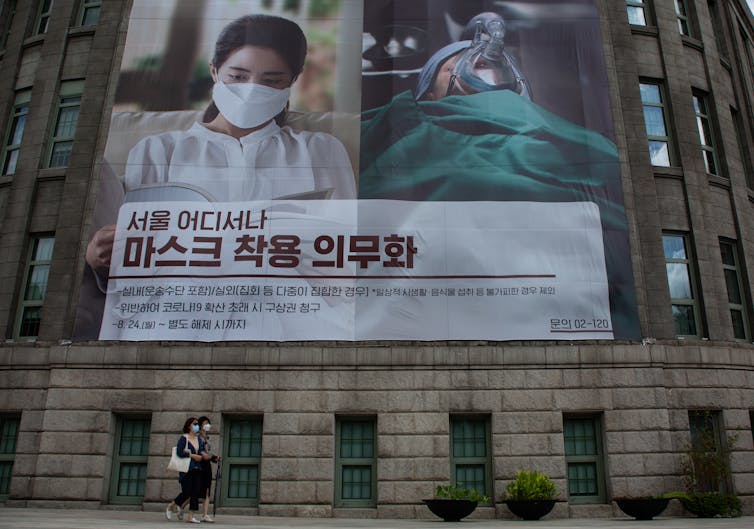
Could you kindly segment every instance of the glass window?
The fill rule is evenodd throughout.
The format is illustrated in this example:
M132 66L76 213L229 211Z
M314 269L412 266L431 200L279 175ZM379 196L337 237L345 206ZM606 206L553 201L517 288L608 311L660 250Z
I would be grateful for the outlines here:
M35 34L43 34L47 32L52 11L53 5L53 0L40 0L39 5L39 10L35 26Z
M690 36L691 34L689 21L688 10L686 4L686 0L674 0L678 26L679 32L681 35Z
M564 417L564 439L569 501L573 503L600 503L605 501L605 489L604 468L599 417Z
M490 432L489 420L485 418L471 417L452 417L451 422L451 480L453 484L461 488L474 489L481 495L492 496L491 465Z
M747 303L741 278L739 264L739 255L737 245L734 241L724 240L720 239L720 245L721 255L728 297L729 306L735 339L742 341L750 341L751 337L748 315L746 308Z
M16 8L17 0L8 0L4 2L0 8L0 27L2 30L2 35L0 35L0 50L5 49L10 32Z
M336 491L335 506L340 507L374 507L376 503L376 422L374 418L360 418L338 418L336 425L336 454L335 465Z
M666 264L666 270L674 320L676 335L680 337L700 337L701 331L699 321L700 313L696 298L694 284L694 275L695 271L692 266L692 260L689 254L688 236L681 234L663 234L663 245Z
M54 245L54 236L32 236L30 243L30 256L25 275L24 288L19 306L16 337L23 339L33 339L37 337L39 329L41 310L45 296Z
M696 490L702 492L724 492L726 488L725 480L729 470L726 466L721 467L719 458L711 459L706 453L721 454L723 447L721 432L721 413L717 410L692 410L688 412L689 424L691 464L694 466L692 487Z
M83 81L63 82L61 88L56 121L51 142L51 149L48 167L67 167L70 159L80 107Z
M99 19L102 1L100 0L82 0L79 19L79 24L83 26L96 25Z
M709 106L709 96L697 93L693 95L693 104L696 117L697 125L705 168L708 174L719 175L715 145L713 135Z
M229 418L225 420L224 439L224 447L222 463L223 479L221 483L222 490L221 495L224 506L257 506L259 499L259 472L262 449L262 420L260 416L250 418Z
M7 176L15 174L21 145L29 110L29 104L31 92L27 90L19 93L16 97L12 115L9 121L9 126L4 147L3 157L2 174Z
M111 503L122 503L141 504L144 495L149 451L150 425L151 421L150 417L120 416L117 419L115 441L110 499Z
M671 166L670 140L666 123L666 114L662 96L661 85L654 83L640 83L640 90L643 107L646 131L648 139L651 163L654 166Z
M647 22L646 3L642 0L626 0L627 12L629 24L641 26L646 26Z
M745 138L743 124L739 113L735 108L731 107L731 115L736 135L737 145L739 149L739 153L742 163L746 178L746 183L750 189L754 189L754 169L752 168L751 151L754 151L754 146L750 149L745 148L747 141Z
M714 0L708 0L707 4L710 17L715 36L718 51L721 57L728 57L728 52L725 35L718 10L717 2Z
M20 419L19 415L0 415L0 499L7 499L9 492L13 465L17 442Z

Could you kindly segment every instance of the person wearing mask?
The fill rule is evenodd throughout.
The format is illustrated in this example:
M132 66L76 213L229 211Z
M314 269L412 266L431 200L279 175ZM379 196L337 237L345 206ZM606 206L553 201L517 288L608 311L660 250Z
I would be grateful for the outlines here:
M184 131L171 131L143 138L130 150L125 173L126 201L129 194L146 186L175 185L201 190L204 196L219 202L275 199L308 196L319 198L352 199L356 197L355 180L351 164L343 144L332 135L321 132L295 131L284 125L291 87L303 70L307 49L306 38L297 23L281 17L266 15L247 15L233 21L224 28L218 37L209 68L213 80L212 101L203 116L203 121ZM96 274L101 289L108 272L115 231L114 224L98 229L87 247L86 261Z
M473 40L454 41L435 52L420 72L415 90L396 94L388 104L362 112L359 187L359 198L419 201L482 201L593 202L600 208L612 323L616 338L638 338L639 329L617 146L606 137L557 116L537 104L526 76L504 48L505 27L501 16L485 13L473 19Z
M178 440L176 447L176 455L181 458L191 458L187 473L179 472L179 482L181 486L181 492L168 505L165 511L166 519L171 520L174 512L187 523L201 523L198 514L198 501L202 483L202 461L209 458L204 450L204 439L199 435L200 427L199 421L194 417L190 417L184 422L183 433ZM189 512L184 517L180 506L188 499L189 501Z
M220 457L212 453L212 446L210 438L211 422L208 417L204 416L198 418L200 427L199 434L203 441L204 451L205 455L201 462L201 488L199 497L203 499L203 514L201 522L214 523L213 519L209 514L210 498L212 479L212 463L219 463ZM188 499L181 507L185 509Z

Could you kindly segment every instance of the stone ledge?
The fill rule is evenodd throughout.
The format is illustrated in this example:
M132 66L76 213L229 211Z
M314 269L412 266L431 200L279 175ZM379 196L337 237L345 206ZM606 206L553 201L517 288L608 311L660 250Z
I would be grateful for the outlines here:
M440 369L477 369L495 367L551 369L555 368L673 367L754 368L754 345L731 342L668 340L649 344L617 342L555 343L548 342L510 343L489 342L468 344L449 343L373 344L314 344L307 342L299 344L222 345L181 343L122 343L92 342L76 344L22 343L6 342L0 346L0 364L16 369L30 366L64 368L176 368L193 369L280 368L303 369L322 368L329 369L410 367Z

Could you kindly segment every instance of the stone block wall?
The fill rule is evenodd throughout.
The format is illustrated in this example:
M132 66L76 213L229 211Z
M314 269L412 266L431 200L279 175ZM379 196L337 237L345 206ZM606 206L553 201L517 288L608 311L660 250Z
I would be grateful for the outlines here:
M548 346L553 363L528 364L517 358L508 362L504 347L478 345L458 346L416 345L416 359L409 357L402 348L309 346L306 364L285 361L288 347L230 347L194 348L190 346L20 346L0 349L4 358L24 356L40 370L5 362L0 375L9 383L0 390L0 400L22 415L18 454L9 503L28 505L56 503L95 506L108 504L116 415L138 413L152 416L144 509L157 509L178 492L175 476L164 468L186 415L209 415L217 432L222 432L222 419L234 416L263 417L259 507L237 508L233 512L304 516L348 516L349 509L334 509L335 418L366 415L377 419L377 508L356 510L359 516L392 517L426 517L421 500L432 495L435 486L450 481L450 416L471 415L489 417L494 497L498 503L503 489L519 468L535 468L554 477L562 501L568 500L563 434L563 414L594 414L601 418L608 503L601 507L561 504L555 515L601 515L612 497L653 494L682 489L680 462L689 441L688 410L720 409L726 434L737 435L731 462L733 490L751 507L754 497L752 429L749 412L754 408L754 356L742 364L729 361L739 347L707 345L684 360L684 344L604 345ZM507 516L505 508L478 510L477 517ZM715 366L700 366L699 354L721 359ZM215 446L222 447L222 437L215 436ZM469 357L488 359L469 364Z

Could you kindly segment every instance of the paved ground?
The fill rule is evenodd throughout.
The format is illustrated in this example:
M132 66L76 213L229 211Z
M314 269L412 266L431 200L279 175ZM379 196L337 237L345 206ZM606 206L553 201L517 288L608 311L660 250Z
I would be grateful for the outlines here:
M258 529L279 529L296 528L319 529L447 529L454 526L460 529L523 529L527 528L548 529L581 528L620 529L647 529L651 528L678 529L754 529L754 516L730 519L663 518L645 522L631 520L627 518L601 519L561 519L532 522L504 520L467 520L454 524L447 524L439 520L398 520L324 519L219 515L215 524L203 524L206 529L226 529L244 527ZM197 524L184 525L176 520L168 522L162 513L137 511L85 510L22 508L0 508L0 529L104 529L137 528L177 529L200 526Z

